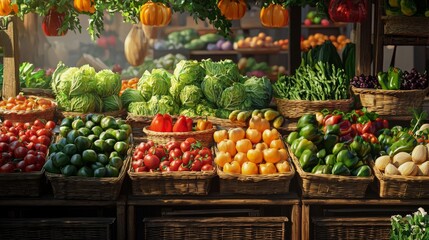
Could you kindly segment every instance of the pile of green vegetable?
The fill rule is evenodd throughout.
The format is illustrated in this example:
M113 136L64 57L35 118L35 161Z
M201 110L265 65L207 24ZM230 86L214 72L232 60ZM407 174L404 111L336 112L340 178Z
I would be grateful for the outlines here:
M131 126L126 124L124 120L114 118L110 116L106 116L95 114L88 114L85 119L68 117L63 119L60 126L60 135L63 137L58 142L51 145L49 149L49 157L44 167L47 172L61 174L68 176L99 177L118 177L127 155L127 151L130 146L129 140L131 132Z
M53 73L48 70L40 69L36 69L34 65L34 64L28 62L24 62L20 64L19 71L20 87L23 88L36 88L49 89L50 87L51 79L51 74ZM0 64L0 87L4 86L3 85L3 74L4 68L3 64Z
M424 16L429 17L429 1L423 0L386 0L386 3L384 4L385 10L387 16L398 16L402 15L407 16Z
M138 115L153 115L159 113L180 114L188 116L214 116L227 119L231 111L236 110L245 110L266 108L270 103L272 96L272 87L270 82L267 78L247 77L240 75L237 65L232 60L227 60L216 62L208 59L200 62L193 60L183 60L178 63L173 74L161 69L155 69L150 72L145 72L138 83L137 90L128 89L124 91L121 98L129 112Z
M182 60L186 60L186 57L181 54L172 54L170 53L166 55L157 59L145 59L145 61L142 65L135 67L132 66L124 70L121 75L123 79L132 78L132 77L141 76L147 71L151 71L154 69L158 68L162 68L169 71L173 71L177 64L179 62Z
M122 109L122 102L119 96L121 85L120 75L115 73L110 70L102 70L97 73L94 68L90 67L89 65L85 65L79 68L75 67L66 67L61 61L53 73L51 86L56 98L59 108L64 111L78 112L82 113L97 112L104 112L117 111Z
M344 64L335 48L330 41L326 41L324 44L319 46L304 53L300 67L296 71L294 75L288 76L281 76L273 86L275 96L278 98L293 100L309 100L313 101L320 100L337 100L349 98L350 80L349 75L353 77L355 72L350 68L354 68L354 62L350 60L355 53L354 47L350 44L346 55L343 56Z
M207 44L211 44L215 43L222 38L220 35L213 33L209 33L199 36L198 32L194 29L184 29L184 30L173 32L167 36L167 40L163 40L157 41L154 45L154 50L165 50L178 49L197 50L201 50L206 48Z

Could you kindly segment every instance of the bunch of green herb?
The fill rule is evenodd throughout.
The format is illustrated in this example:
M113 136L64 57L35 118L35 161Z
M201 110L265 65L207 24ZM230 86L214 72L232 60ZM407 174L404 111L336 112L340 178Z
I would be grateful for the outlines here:
M400 215L396 215L391 217L391 223L392 227L390 239L393 240L425 240L429 239L429 217L423 208L419 208L418 211L414 212L413 215L409 215L409 214L404 217Z

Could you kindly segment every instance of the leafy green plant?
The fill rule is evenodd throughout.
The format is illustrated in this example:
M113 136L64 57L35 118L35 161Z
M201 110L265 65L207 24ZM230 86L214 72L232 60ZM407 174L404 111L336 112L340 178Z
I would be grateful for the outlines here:
M429 239L429 217L426 212L423 208L419 208L418 211L414 212L413 215L409 215L409 214L404 217L400 215L395 215L391 217L391 222L392 228L390 238L390 240L424 240Z

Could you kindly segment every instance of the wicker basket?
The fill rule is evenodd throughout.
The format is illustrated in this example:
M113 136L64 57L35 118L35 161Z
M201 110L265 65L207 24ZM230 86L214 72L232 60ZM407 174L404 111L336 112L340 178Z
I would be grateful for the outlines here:
M171 141L182 141L186 140L186 138L192 137L200 141L204 147L211 147L213 144L213 134L216 130L216 128L209 129L201 131L179 132L157 132L149 130L148 130L146 126L143 130L147 137L147 140L151 140L157 143L161 144L165 144Z
M53 103L52 107L45 110L38 110L22 111L4 110L0 110L0 116L1 120L9 120L13 122L33 122L37 119L43 119L48 121L50 120L54 120L57 105L53 101Z
M314 225L313 231L314 235L314 239L321 240L344 239L350 239L357 240L366 239L389 240L390 236L391 225L390 218L377 217L343 218L328 217L326 218L313 218L312 221Z
M374 89L358 88L352 87L353 93L358 96L363 107L366 107L368 111L374 111L380 115L387 116L411 116L412 114L411 110L414 108L421 108L423 102L425 97L429 90L429 87L423 90L388 90Z
M223 172L218 166L217 171L220 181L220 194L248 194L252 195L269 194L285 194L289 192L289 188L291 180L295 174L295 171L291 163L291 171L287 173L280 173L265 175L252 175L232 174Z
M61 120L66 117L77 117L79 116L84 119L89 113L68 112L61 111L57 111L57 116L59 120ZM111 116L117 118L121 118L125 117L127 112L125 111L127 110L123 109L121 110L109 112L95 113L97 114L101 114L107 116Z
M213 124L222 128L227 129L239 127L245 128L247 126L247 122L237 121L232 121L228 119L224 119L215 117L208 117L208 120L212 122Z
M429 37L429 18L425 17L419 17L397 16L382 16L382 20L384 24L384 35L394 35L411 37Z
M298 118L305 114L312 113L323 110L323 109L327 109L331 111L335 110L339 110L343 112L348 112L354 108L354 102L353 98L342 100L333 100L319 101L297 100L293 100L274 98L274 100L277 106L278 110L284 117L289 118Z
M287 225L288 219L284 217L208 217L206 218L146 218L143 220L144 224L144 229L145 239L150 240L168 239L171 240L196 240L219 239L228 240L241 239L264 240L282 240L289 239L286 237L287 231Z
M377 180L375 182L376 192L378 192L381 198L399 198L403 199L416 198L429 198L429 176L414 176L386 175L379 171L375 166L374 162L370 160L370 164L375 174Z
M113 239L112 236L115 219L113 218L59 218L41 219L35 218L13 219L0 219L0 239L18 240L40 240L63 239L74 239L97 240L108 240Z
M152 172L142 172L138 173L131 171L131 166L128 171L128 174L131 180L132 186L132 194L137 196L152 195L207 195L211 186L212 180L216 175L215 170L208 172Z
M46 176L51 183L55 199L68 199L91 200L116 200L120 193L123 181L125 177L131 157L128 157L124 162L118 177L107 177L101 178L73 176L65 176L61 174L55 174L46 172Z
M292 159L297 171L299 175L298 179L302 192L302 197L313 198L364 198L367 189L369 184L373 181L374 176L368 177L343 176L328 174L314 174L305 172L301 167L299 161L295 155L289 149L289 153Z
M0 173L0 197L9 196L21 196L36 197L40 195L42 187L42 181L44 174L44 170L40 171L34 172L6 173Z

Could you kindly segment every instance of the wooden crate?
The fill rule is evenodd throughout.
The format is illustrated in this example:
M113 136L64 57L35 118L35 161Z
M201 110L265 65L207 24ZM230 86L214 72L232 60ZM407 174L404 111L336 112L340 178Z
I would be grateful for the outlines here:
M314 225L313 231L314 235L314 239L321 240L331 240L333 239L350 240L375 239L380 240L389 240L391 227L389 218L377 217L344 218L330 217L325 217L323 218L313 218L312 221Z
M71 240L108 240L112 239L112 226L115 222L115 218L56 218L48 219L27 218L23 219L0 219L0 239L9 240L50 240L54 239Z
M150 240L168 239L171 240L209 240L213 239L232 240L240 239L265 240L282 240L286 239L286 225L288 222L288 218L284 217L211 217L207 218L148 218L144 219L145 239Z

